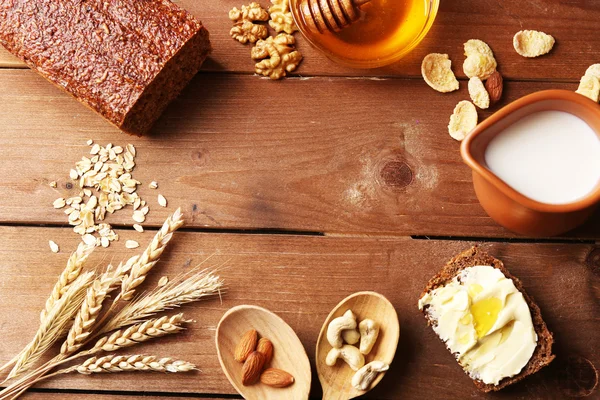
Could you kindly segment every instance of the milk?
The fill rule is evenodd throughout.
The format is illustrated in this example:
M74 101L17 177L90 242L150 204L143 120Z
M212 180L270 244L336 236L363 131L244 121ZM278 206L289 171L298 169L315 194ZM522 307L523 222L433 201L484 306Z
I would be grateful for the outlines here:
M523 118L496 135L489 144L485 153L485 160L489 169L504 182L523 195L539 202L550 204L564 204L576 201L584 197L596 188L600 182L600 140L594 131L581 119L569 113L558 111L541 111Z

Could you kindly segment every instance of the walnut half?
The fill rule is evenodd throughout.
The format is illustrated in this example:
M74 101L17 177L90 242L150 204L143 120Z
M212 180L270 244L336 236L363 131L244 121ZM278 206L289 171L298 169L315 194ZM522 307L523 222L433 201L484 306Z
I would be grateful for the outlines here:
M289 8L289 4L288 0L270 0L273 5L269 8L270 18L269 24L277 33L284 32L291 34L297 31L298 29L293 19L292 13Z
M242 6L241 10L234 7L229 13L229 18L235 23L233 28L229 31L232 38L244 44L248 42L254 43L268 36L267 26L253 23L259 21L266 21L270 18L268 12L255 2L251 2L248 6Z
M291 35L282 33L274 37L269 37L265 40L259 40L253 48L251 52L252 59L260 60L255 66L256 73L265 76L267 76L274 80L280 79L290 72L294 71L302 59L302 55L295 49L295 38Z

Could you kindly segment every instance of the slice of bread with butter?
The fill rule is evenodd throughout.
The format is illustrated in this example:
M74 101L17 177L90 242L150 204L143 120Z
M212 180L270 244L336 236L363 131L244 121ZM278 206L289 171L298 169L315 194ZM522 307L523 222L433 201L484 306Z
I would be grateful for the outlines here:
M551 362L554 358L552 351L553 337L542 318L540 310L534 301L524 290L520 281L508 272L501 261L489 255L476 246L456 256L434 277L430 280L420 297L418 305L431 326L478 388L485 392L499 390L536 372Z

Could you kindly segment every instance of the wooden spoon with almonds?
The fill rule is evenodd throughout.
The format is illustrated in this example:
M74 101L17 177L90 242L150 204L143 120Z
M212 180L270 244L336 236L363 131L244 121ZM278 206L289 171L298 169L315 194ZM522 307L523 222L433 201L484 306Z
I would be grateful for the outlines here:
M225 313L218 324L216 334L216 345L219 361L226 376L237 391L247 400L281 399L298 400L308 400L311 384L311 369L309 359L301 342L291 327L279 316L264 308L252 305L241 305L232 308ZM271 387L259 381L251 385L243 386L243 364L235 360L236 348L244 335L251 329L256 330L261 338L268 338L273 343L273 356L271 362L264 367L276 368L287 372L293 376L295 382L284 388Z
M393 361L396 351L400 333L400 327L397 314L393 305L381 294L374 292L357 292L342 300L331 312L326 319L321 329L316 347L316 365L319 379L323 389L323 400L348 400L362 395L377 385L386 373L380 372L366 391L359 390L353 387L351 382L355 372L341 359L333 366L328 366L325 361L327 355L332 348L326 337L327 328L333 319L341 316L348 310L352 310L358 322L368 318L380 324L380 331L376 342L370 353L365 356L365 364L375 360L384 362L389 365Z

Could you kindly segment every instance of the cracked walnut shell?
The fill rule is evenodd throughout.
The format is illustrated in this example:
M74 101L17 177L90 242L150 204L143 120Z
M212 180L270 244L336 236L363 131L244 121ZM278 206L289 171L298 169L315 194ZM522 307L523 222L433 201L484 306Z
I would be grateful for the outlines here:
M289 8L289 4L288 0L271 0L272 6L269 8L270 18L269 24L277 33L284 32L291 34L297 31L298 29L295 23L291 12Z
M252 49L251 53L251 57L256 60L262 60L255 64L255 73L269 77L274 80L280 79L290 72L294 71L302 59L302 55L294 48L295 41L294 37L288 34L281 33L275 37L269 37L265 40L259 40Z

